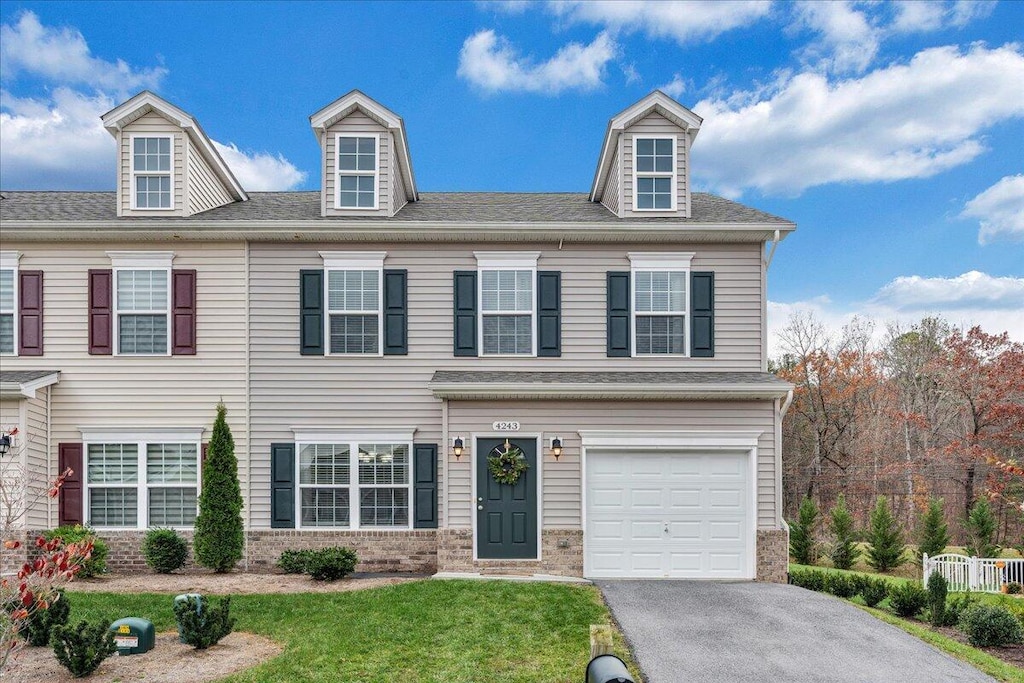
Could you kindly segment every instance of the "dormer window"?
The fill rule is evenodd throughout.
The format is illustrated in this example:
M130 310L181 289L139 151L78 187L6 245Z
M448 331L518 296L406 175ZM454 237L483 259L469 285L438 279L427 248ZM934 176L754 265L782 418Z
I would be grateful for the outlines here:
M636 209L652 211L674 211L676 207L676 192L675 139L670 137L660 138L639 138L635 139L635 169Z
M336 207L348 209L367 209L374 210L378 208L378 136L362 137L338 135L336 143L337 151L337 188Z
M171 149L172 137L168 136L135 136L131 137L133 191L132 196L132 209L172 209L172 158Z

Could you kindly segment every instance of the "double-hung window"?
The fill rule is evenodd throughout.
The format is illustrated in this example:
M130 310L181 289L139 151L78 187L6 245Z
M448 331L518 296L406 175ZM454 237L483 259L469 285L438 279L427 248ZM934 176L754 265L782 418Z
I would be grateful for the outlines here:
M344 254L335 252L321 252L325 264L326 284L325 288L327 337L329 341L329 354L362 354L381 355L382 317L381 313L383 266L385 254L381 252Z
M336 207L344 209L368 209L373 210L378 208L378 136L357 136L337 135L336 140L336 166L337 170L336 187Z
M635 355L688 355L687 336L689 311L688 302L689 294L687 286L692 253L661 254L647 254L631 253L633 292L632 306Z
M17 288L18 279L17 266L18 256L17 252L0 252L0 354L7 355L14 355L17 350Z
M87 492L87 523L99 528L193 527L196 518L200 476L200 456L199 429L189 434L172 433L134 436L113 434L87 436L85 448L85 481Z
M411 442L393 440L377 442L371 434L353 441L337 438L328 441L298 443L298 509L299 526L306 528L326 527L335 528L409 528L411 524L410 504L411 498Z
M169 284L170 268L115 268L115 311L117 319L117 353L121 355L165 355L169 353L168 321L170 309Z
M172 189L172 138L169 134L160 136L132 136L130 140L132 164L132 209L171 209L173 196Z
M636 197L635 210L669 211L676 210L676 190L675 139L670 137L635 137L634 140L635 154L634 184Z
M480 347L483 355L536 355L536 266L539 254L495 253L477 252L480 311Z

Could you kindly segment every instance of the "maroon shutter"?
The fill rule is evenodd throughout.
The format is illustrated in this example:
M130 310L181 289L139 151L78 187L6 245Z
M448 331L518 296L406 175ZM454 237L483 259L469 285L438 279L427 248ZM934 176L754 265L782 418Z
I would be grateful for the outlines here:
M196 270L173 269L172 274L172 355L196 355Z
M83 443L59 443L59 469L62 474L69 467L73 472L64 481L60 489L58 502L59 512L59 525L84 524L83 503Z
M19 300L18 304L19 326L19 333L18 354L24 356L43 356L43 271L19 271Z
M209 444L207 443L202 443L201 446L200 478L201 476L203 467L205 467L205 463L207 459Z
M112 270L90 269L88 273L89 292L88 333L89 353L93 355L112 355L113 312L112 308L113 296L113 283Z

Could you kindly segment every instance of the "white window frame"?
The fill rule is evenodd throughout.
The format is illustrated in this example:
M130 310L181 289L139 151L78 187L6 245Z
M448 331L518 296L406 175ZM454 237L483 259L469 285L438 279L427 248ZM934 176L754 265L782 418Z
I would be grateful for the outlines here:
M660 253L656 252L631 252L627 254L631 263L630 282L630 338L633 357L650 358L690 358L691 321L690 308L691 288L690 275L693 252ZM637 313L636 308L636 286L638 272L683 272L685 285L684 310L680 312L674 311ZM638 315L646 317L655 316L682 316L684 320L684 353L680 354L641 354L637 352L636 333L636 320Z
M148 453L147 448L148 444L196 444L197 478L196 484L197 504L202 491L202 438L203 428L164 428L158 431L148 432L127 431L115 428L80 429L83 439L83 515L90 526L91 492L93 488L137 488L137 522L135 526L93 526L98 530L114 531L149 528L149 488L147 465ZM132 444L137 446L138 462L138 480L134 483L113 483L93 484L89 483L89 445ZM180 484L155 484L152 488L187 488ZM192 530L194 526L170 527L179 530Z
M537 324L537 265L541 252L474 252L477 262L477 323L478 337L477 342L480 356L492 358L528 358L537 356L537 339L538 335ZM531 272L531 307L529 311L524 310L491 312L486 313L483 309L483 271L504 271L523 271L527 270ZM489 354L484 352L484 329L483 322L485 315L504 316L527 315L531 315L531 350L529 354Z
M413 487L413 441L414 427L397 428L362 428L348 429L305 427L293 427L295 446L295 473L296 491L294 512L297 529L318 531L359 530L388 531L404 531L413 529L415 506ZM303 526L302 521L302 500L301 489L306 488L335 488L343 485L328 485L300 484L301 464L301 451L304 446L317 444L336 445L347 445L349 449L349 526ZM376 484L360 485L358 467L358 448L362 444L406 445L408 456L408 483L404 485L390 485ZM408 524L391 526L371 525L364 526L360 524L360 501L359 488L369 488L407 489Z
M0 352L0 357L17 357L19 344L19 267L20 253L16 251L0 251L0 270L12 270L12 290L13 294L12 309L8 310L0 310L0 313L12 315L13 322L12 327L12 350L8 352Z
M173 134L139 134L129 135L130 179L130 206L133 211L175 211L175 185L174 181L175 167L175 143ZM134 163L135 159L134 147L136 138L149 139L157 138L169 140L170 157L169 162L169 172L160 172L137 170ZM138 207L137 202L137 177L142 176L156 176L161 177L166 175L170 181L170 201L168 207Z
M337 133L335 137L335 152L334 156L335 170L334 209L346 211L379 211L380 201L379 179L380 175L380 135L375 133L360 134L348 133ZM341 170L340 165L340 140L345 139L360 139L369 138L374 140L374 168L372 172L364 170ZM342 176L366 176L371 174L374 179L374 189L373 196L374 202L372 207L352 207L342 206L340 202Z
M173 252L106 252L112 263L112 306L114 314L113 326L114 348L114 355L129 357L158 357L171 355L172 322L171 315L173 290L171 281ZM166 308L162 311L121 311L118 293L118 273L122 271L133 271L136 270L166 271L167 287ZM122 354L120 348L120 317L122 313L126 315L138 314L143 315L165 315L167 322L166 348L163 353L141 354L136 353Z
M324 264L324 277L323 288L325 356L356 357L383 357L384 330L383 301L384 295L383 268L387 252L323 252L319 252ZM376 270L378 275L378 310L355 310L333 311L338 315L376 315L378 323L378 348L376 353L331 353L331 310L329 297L330 271L351 271L354 270L367 271Z
M676 136L668 135L633 135L633 210L639 212L658 212L677 211L678 180L677 175L678 168L677 155L677 146L678 142ZM672 172L645 171L641 172L637 170L637 144L639 140L655 140L655 147L658 140L670 140L672 145ZM671 178L671 204L669 208L639 208L638 203L639 190L638 183L639 178Z

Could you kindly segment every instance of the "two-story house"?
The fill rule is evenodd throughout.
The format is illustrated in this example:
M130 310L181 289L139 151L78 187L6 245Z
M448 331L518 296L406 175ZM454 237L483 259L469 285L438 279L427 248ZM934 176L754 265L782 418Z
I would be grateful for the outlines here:
M246 567L269 568L283 549L347 544L359 553L362 569L456 572L512 572L598 577L786 578L787 532L781 514L781 422L792 388L766 372L766 250L796 228L790 221L690 188L690 151L702 123L698 116L657 90L611 119L600 147L590 193L420 193L402 118L355 90L309 117L321 150L321 191L245 193L192 117L149 92L140 94L103 117L120 150L115 193L5 192L1 201L3 300L0 427L19 426L23 434L8 457L20 457L38 486L66 465L77 470L57 504L31 511L31 529L81 520L115 543L114 564L137 562L140 537L149 526L191 527L201 475L201 455L218 399L227 403L245 501Z

